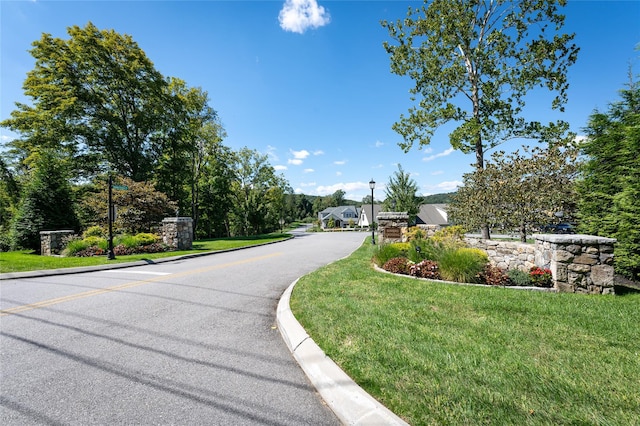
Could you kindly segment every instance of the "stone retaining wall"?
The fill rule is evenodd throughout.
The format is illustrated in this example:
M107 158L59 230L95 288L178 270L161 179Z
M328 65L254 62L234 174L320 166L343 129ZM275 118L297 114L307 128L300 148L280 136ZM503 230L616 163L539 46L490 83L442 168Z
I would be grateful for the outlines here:
M193 238L193 220L189 217L172 217L163 219L162 224L162 238L164 243L176 250L189 250L192 248Z
M561 292L569 292L599 294L614 294L614 281L613 254L615 239L586 235L568 235L542 234L533 236L536 244L466 238L467 243L472 247L480 248L487 252L490 262L504 270L517 269L527 271L534 266L550 269L553 276L554 288Z
M40 231L41 249L41 255L46 256L58 255L64 248L63 242L63 238L69 236L74 235L74 230L60 230L56 231Z

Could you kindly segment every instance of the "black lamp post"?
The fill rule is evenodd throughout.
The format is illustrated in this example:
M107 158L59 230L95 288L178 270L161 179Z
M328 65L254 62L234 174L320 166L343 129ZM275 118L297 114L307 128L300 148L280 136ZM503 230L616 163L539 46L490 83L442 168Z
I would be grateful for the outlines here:
M370 182L369 181L369 186L371 190L371 220L372 240L372 244L376 245L375 244L374 222L374 194L375 182L372 178Z

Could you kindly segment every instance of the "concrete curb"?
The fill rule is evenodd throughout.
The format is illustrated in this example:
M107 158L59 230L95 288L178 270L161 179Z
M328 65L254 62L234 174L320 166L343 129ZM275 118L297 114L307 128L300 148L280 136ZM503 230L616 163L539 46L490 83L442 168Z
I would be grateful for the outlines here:
M325 401L343 424L348 425L409 425L380 403L360 387L326 355L307 333L295 318L290 308L290 299L292 291L298 280L296 280L284 292L278 304L277 311L277 324L283 339L296 360Z
M236 251L256 247L279 243L295 238L292 234L288 238L281 240L229 249L182 255L156 259L152 260L144 260L128 262L109 264L90 266L44 270L4 273L0 273L0 281L12 279L31 278L35 278L47 276L51 276L77 274L86 272L118 269L155 264L206 256Z

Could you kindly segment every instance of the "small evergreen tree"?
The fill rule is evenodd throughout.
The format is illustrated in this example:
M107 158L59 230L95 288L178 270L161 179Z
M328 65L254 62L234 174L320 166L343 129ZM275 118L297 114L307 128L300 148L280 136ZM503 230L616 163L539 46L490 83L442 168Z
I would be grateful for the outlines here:
M78 230L79 224L74 208L74 202L73 192L66 173L67 168L59 156L55 152L48 150L43 150L36 156L30 176L25 185L22 199L12 225L14 248L32 249L39 252L40 248L40 231L68 229Z
M580 221L579 228L581 232L618 239L615 249L615 272L640 282L640 113L640 84L631 80L628 89L621 91L622 100L611 105L606 113L596 112L591 116L586 129L587 138L582 147L582 152L588 158L582 169L582 178L579 183L578 190L580 196L578 205Z

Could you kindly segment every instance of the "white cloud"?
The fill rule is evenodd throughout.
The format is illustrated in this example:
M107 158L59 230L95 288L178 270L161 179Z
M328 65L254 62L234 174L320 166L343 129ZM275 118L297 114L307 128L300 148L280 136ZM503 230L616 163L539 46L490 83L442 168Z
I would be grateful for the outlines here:
M303 160L299 159L289 159L288 162L288 164L294 165L298 165L298 166L302 164L303 162Z
M342 172L338 171L337 173L336 171L336 176L341 176L342 174Z
M274 165L274 170L279 171L283 171L288 169L287 166L281 165L276 165L275 167Z
M305 168L303 172L306 173L313 173L315 170L311 168L307 168L306 170Z
M444 191L448 192L456 190L458 187L463 185L464 184L460 181L445 181L436 185L434 189L435 189L439 191Z
M430 161L434 160L434 159L447 156L454 152L456 150L453 148L448 148L448 149L442 152L422 158L424 159L422 160L426 162Z
M444 174L444 171L440 170L436 170L438 171L434 171L430 173L433 176Z
M375 147L378 148L384 145L384 143L380 141L376 141L375 143Z
M315 187L317 185L316 182L310 182L308 183L300 183L300 186L305 187Z
M384 165L382 164L378 164L378 165L371 167L374 169L380 169L384 168Z
M5 135L1 135L0 138L0 142L5 143L7 143L12 141L16 138L11 136Z
M318 186L316 189L316 195L329 195L333 193L338 190L342 190L346 192L349 192L365 190L370 191L368 182L352 182L348 183L338 183L333 185L323 186Z
M290 150L291 154L293 155L295 159L305 160L310 154L308 151L303 149L304 150L296 151Z
M321 150L318 150L314 151L313 155L316 156L323 155L324 153L325 152Z
M302 34L309 28L315 29L327 25L330 21L330 16L324 7L318 5L317 0L286 0L279 14L278 18L280 26L283 30Z
M346 164L347 161L343 160L341 161L334 161L334 165L342 165Z

